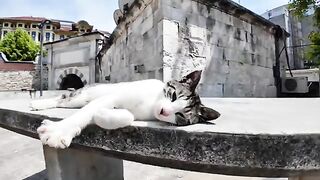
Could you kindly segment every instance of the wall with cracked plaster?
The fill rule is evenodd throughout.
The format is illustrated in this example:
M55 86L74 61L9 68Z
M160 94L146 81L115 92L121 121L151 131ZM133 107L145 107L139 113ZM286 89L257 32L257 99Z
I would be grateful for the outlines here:
M164 79L177 78L193 69L200 69L204 70L203 77L201 81L200 92L202 96L233 97L259 97L276 96L276 89L273 74L273 66L275 62L275 39L269 28L259 24L250 23L222 11L217 8L209 7L198 2L185 0L172 0L170 1L163 1L162 5L164 18L163 23L164 34L163 38L164 52L163 56L164 66Z
M143 0L135 1L136 5L132 5L130 10L123 16L113 34L115 38L113 43L102 60L102 69L101 82L113 82L128 81L151 78L157 78L165 81L173 78L178 79L189 72L198 69L203 70L203 76L199 89L200 95L208 97L276 97L276 90L273 69L275 62L275 39L270 26L258 20L253 21L244 15L240 18L219 8L219 4L203 0Z
M102 72L100 78L100 82L108 83L113 82L111 83L154 78L162 80L163 73L162 72L162 63L163 31L161 10L160 5L160 1L156 0L151 1L141 1L142 4L133 7L132 12L126 16L126 19L118 25L113 34L116 38L111 46L103 57L101 62Z

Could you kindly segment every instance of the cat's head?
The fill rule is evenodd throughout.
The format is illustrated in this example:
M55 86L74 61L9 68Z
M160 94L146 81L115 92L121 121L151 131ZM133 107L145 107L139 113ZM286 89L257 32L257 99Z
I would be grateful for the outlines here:
M161 104L158 114L157 118L163 121L169 122L180 126L187 125L213 120L219 117L221 115L216 111L203 105L197 92L196 93L196 88L200 80L201 76L201 71L195 71L185 76L180 80L173 80L166 82L163 91L165 99Z

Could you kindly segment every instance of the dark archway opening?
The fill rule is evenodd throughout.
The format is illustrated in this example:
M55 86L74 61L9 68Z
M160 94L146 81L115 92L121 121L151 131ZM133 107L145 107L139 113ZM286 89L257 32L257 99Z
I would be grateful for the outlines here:
M60 90L67 90L69 88L79 89L83 87L84 87L84 85L81 79L81 78L74 74L68 74L67 76L63 78L61 83L60 86Z

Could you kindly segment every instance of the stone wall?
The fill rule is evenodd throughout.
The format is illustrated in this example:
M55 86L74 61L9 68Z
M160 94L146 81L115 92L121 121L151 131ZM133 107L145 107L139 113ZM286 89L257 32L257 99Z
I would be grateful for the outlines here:
M137 80L154 78L159 79L163 78L162 68L163 34L162 18L160 6L160 1L156 0L151 1L141 1L140 6L136 6L130 11L134 13L126 16L126 20L118 25L114 32L115 39L113 44L103 58L101 65L102 72L100 77L100 82L116 82Z
M163 1L163 13L165 20L163 21L164 31L164 74L167 76L166 81L172 77L177 78L193 69L204 69L200 92L202 96L234 97L258 97L275 96L276 89L273 74L273 66L275 63L275 40L274 36L271 32L271 28L258 22L248 22L225 12L218 5L214 8L195 1L183 0L185 1L173 0L169 1Z
M40 69L36 67L35 66L35 70L31 71L1 71L0 69L0 91L19 91L23 89L34 89L39 90L40 88ZM44 67L43 76L43 89L46 90L47 88L47 77L48 77L47 73L47 69L48 68Z
M102 74L100 82L113 82L128 81L151 78L155 78L163 80L178 79L197 68L203 70L203 77L199 88L201 96L214 97L275 97L277 93L273 70L276 60L276 43L273 24L245 9L236 5L232 1L217 2L202 0L195 1L191 0L140 0L133 3L120 21L113 34L114 39L113 43L102 60Z

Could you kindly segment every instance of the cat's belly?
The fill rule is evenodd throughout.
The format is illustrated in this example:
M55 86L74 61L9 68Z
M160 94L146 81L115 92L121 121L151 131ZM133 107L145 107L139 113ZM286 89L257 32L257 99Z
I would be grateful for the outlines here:
M128 110L134 115L135 119L140 120L146 120L155 119L154 112L155 106L158 101L160 92L162 92L162 89L158 91L153 91L145 92L147 91L142 92L142 91L138 92L134 92L120 93L113 96L114 97L116 97L115 108L123 109L127 109Z
M145 80L141 81L133 82L114 84L103 84L95 86L86 90L90 100L96 99L102 96L107 97L106 100L110 97L114 103L113 108L123 109L127 109L134 115L135 119L142 120L146 120L155 119L154 113L154 109L155 105L161 96L163 96L163 82L156 80Z
M154 112L154 107L155 101L150 101L150 99L146 100L136 99L134 99L134 101L123 103L125 104L121 104L116 108L126 109L130 111L134 116L136 120L150 120L155 119Z

